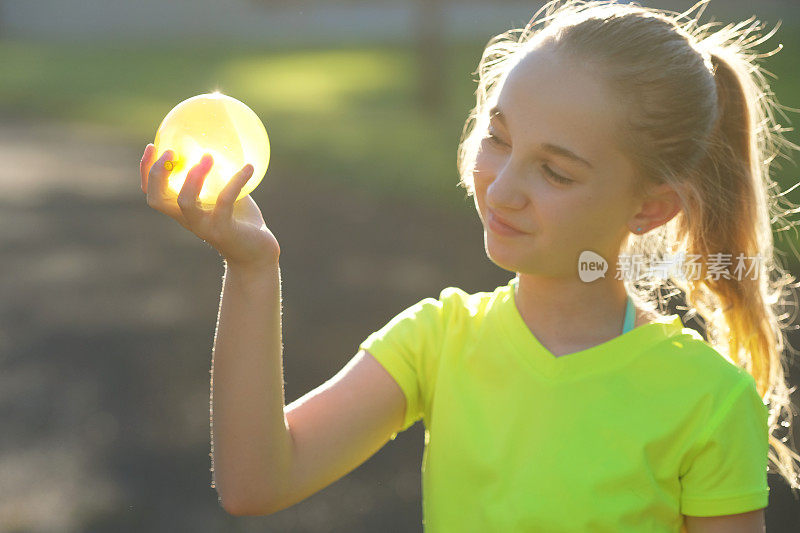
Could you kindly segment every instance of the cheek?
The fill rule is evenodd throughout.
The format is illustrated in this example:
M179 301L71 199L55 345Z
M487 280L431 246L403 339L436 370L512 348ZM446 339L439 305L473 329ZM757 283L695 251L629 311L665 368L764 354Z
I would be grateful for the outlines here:
M507 150L494 146L488 139L483 139L479 144L475 157L475 169L487 174L495 174L503 165L508 156Z
M483 186L484 189L491 181L491 177L494 171L491 162L491 158L481 149L476 156L472 177L476 187Z
M555 240L561 240L565 243L569 242L576 243L585 241L593 232L601 227L608 218L600 215L597 210L597 205L590 196L585 195L578 189L569 191L559 190L549 195L542 194L536 205L537 212L548 232L558 236Z
M575 241L585 247L590 246L601 247L605 246L608 236L617 234L616 224L620 216L620 209L601 195L599 196L589 196L579 199L573 205L573 210L576 215L569 220L564 222Z
M488 188L494 179L495 173L494 167L490 161L491 158L479 153L475 161L472 177L473 186L476 200L482 204Z

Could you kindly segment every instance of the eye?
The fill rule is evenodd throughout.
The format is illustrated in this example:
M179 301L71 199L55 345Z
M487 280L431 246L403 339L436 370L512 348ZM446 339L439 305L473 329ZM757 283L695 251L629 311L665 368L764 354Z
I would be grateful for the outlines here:
M571 183L575 180L568 179L552 171L546 164L542 166L546 174L556 181L560 183L567 184Z
M569 184L574 181L554 172L547 164L541 166L546 174L555 181L562 184ZM492 144L499 146L509 146L500 140L491 130L487 130L487 135L483 138Z
M490 143L501 146L506 146L506 144L504 143L496 136L490 131L488 131L486 136L485 139L487 139Z

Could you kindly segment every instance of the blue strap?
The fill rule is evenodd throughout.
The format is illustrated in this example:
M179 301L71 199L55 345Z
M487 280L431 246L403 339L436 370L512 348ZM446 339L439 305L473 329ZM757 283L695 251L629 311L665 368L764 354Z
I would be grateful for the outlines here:
M634 325L635 317L635 312L634 305L632 300L629 295L627 298L627 304L624 322L623 330L623 334L628 332L633 329Z

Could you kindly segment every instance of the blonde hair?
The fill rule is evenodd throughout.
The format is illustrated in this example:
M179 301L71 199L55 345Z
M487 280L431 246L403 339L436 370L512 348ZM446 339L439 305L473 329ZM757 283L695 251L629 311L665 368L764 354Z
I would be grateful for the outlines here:
M763 37L756 17L712 31L713 23L700 26L696 23L709 1L702 0L683 13L646 8L636 3L618 4L614 1L551 0L542 7L524 29L512 29L491 38L480 59L476 106L471 110L461 136L457 157L460 182L469 196L475 194L472 178L478 146L486 133L489 111L509 71L530 51L543 46L577 59L600 74L627 105L619 141L636 169L636 194L643 194L649 184L668 183L680 197L682 209L672 220L643 235L628 234L620 252L644 258L645 271L667 254L738 259L740 254L756 259L756 277L739 279L708 276L708 265L701 263L699 279L682 280L675 274L625 283L629 293L651 311L682 291L691 307L683 320L698 316L703 320L708 342L731 362L752 374L764 403L769 405L769 472L779 472L794 490L800 488L799 455L774 432L784 429L791 435L792 403L785 379L784 334L786 314L778 311L798 285L780 265L773 244L772 223L798 210L779 208L784 194L770 177L770 164L783 147L799 149L780 134L786 130L774 121L774 111L785 107L778 105L755 59L776 53L754 55L748 49L770 38L780 24ZM687 17L697 6L702 6L694 18Z

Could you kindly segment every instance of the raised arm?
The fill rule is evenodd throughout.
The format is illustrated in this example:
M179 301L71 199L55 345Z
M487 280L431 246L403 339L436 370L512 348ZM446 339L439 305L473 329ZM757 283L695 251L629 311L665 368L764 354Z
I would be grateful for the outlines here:
M225 510L232 514L247 514L270 506L288 477L291 457L291 439L284 409L279 266L272 268L245 270L230 266L226 268L213 353L211 380L212 461L216 488Z
M215 487L227 512L238 515L269 514L300 501L348 473L376 452L402 424L406 400L401 388L374 358L361 350L336 376L290 405L284 406L281 327L280 250L277 240L265 223L261 211L249 195L237 200L238 193L253 173L250 164L234 175L219 196L213 209L202 208L197 197L213 161L208 155L189 171L178 196L171 195L166 185L171 168L166 164L174 155L167 149L156 162L153 143L147 145L140 164L141 187L149 206L170 216L220 252L226 267L213 352L211 372L211 402L212 460Z
M368 352L361 350L332 378L284 408L280 309L278 272L247 272L229 268L226 272L212 367L212 423L216 484L225 510L234 515L266 515L288 507L319 491L350 472L378 451L402 425L406 402L403 391L388 372Z
M405 415L406 401L402 390L392 377L374 357L361 349L334 377L286 407L286 413L294 443L292 467L281 497L272 508L272 512L289 507L326 487L355 469L378 451L401 426Z

